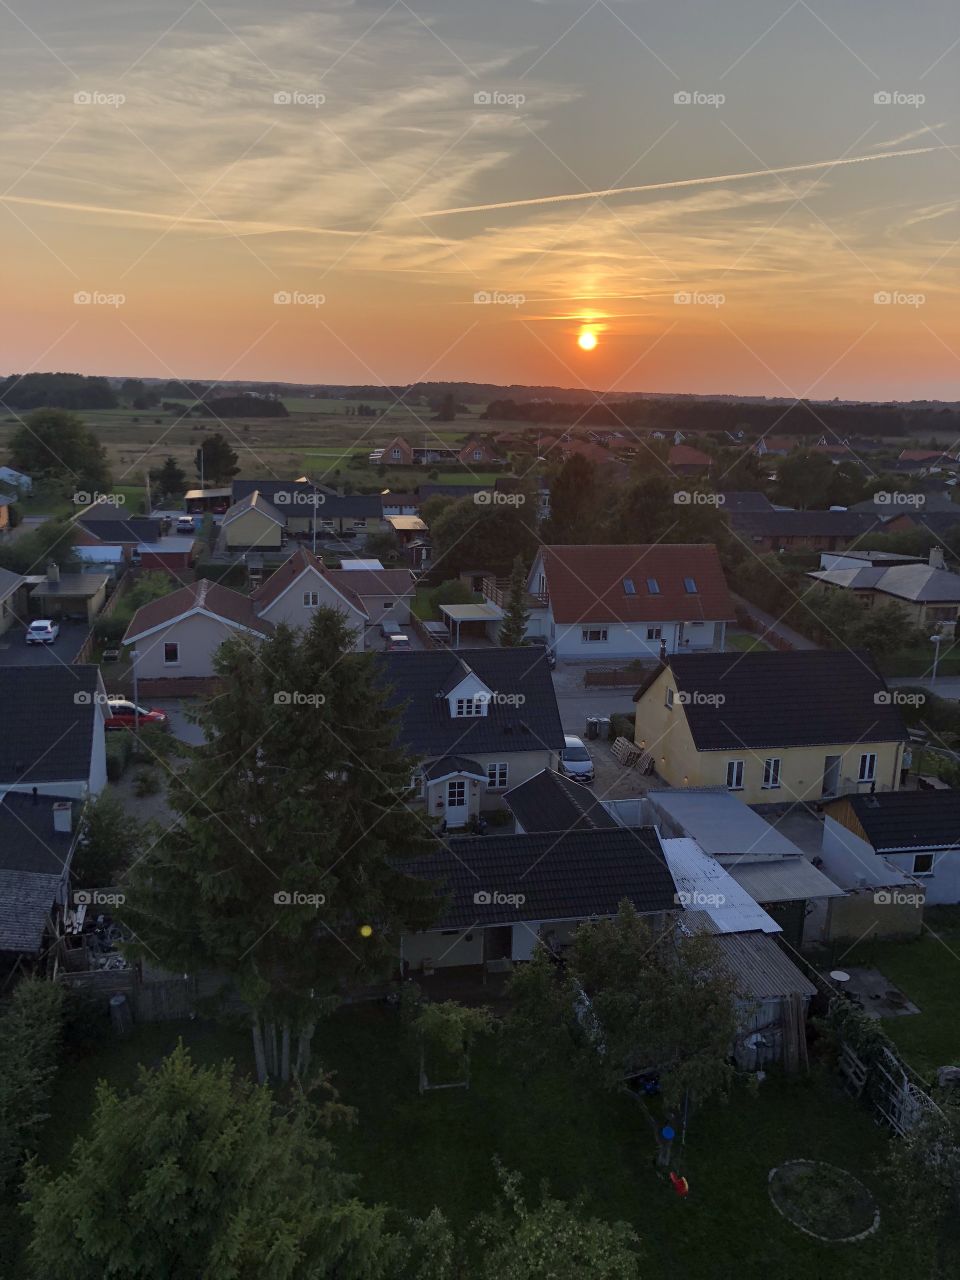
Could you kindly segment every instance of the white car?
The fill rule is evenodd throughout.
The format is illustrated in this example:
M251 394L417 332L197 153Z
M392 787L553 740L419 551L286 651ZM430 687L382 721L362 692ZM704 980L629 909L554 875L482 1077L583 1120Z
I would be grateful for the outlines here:
M52 644L58 637L60 629L58 622L50 620L36 620L29 625L26 634L26 644Z
M564 735L565 744L560 754L560 770L561 774L581 783L593 782L595 777L593 760L583 742L580 738L574 735Z

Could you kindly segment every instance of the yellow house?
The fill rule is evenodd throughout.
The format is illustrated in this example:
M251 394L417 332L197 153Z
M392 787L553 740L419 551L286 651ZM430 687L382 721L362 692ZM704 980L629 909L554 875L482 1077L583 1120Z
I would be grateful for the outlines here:
M222 517L221 536L226 551L268 550L278 550L282 548L286 518L255 489L250 494L233 504Z
M673 787L719 787L738 794L747 804L786 804L815 801L844 794L898 790L907 735L895 699L867 653L807 651L675 655L657 668L637 693L635 742L653 758L657 773Z

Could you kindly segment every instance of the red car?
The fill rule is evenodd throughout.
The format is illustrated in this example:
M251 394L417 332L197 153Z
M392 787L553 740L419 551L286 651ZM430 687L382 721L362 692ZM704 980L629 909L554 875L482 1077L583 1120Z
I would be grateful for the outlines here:
M105 721L105 728L109 730L127 728L135 728L138 720L141 728L149 726L169 728L169 719L167 713L160 709L138 706L128 699L115 695L108 695L107 715Z

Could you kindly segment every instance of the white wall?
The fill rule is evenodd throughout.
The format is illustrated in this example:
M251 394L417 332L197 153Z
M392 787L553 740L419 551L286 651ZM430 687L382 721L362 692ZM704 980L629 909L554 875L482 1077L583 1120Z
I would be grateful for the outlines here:
M725 624L712 622L683 624L682 643L678 643L681 625L675 622L611 623L597 622L555 623L551 608L543 632L548 635L558 657L568 660L596 660L600 662L624 658L638 658L657 659L660 651L660 638L647 638L649 630L659 629L669 653L680 652L723 650ZM583 629L607 628L607 641L583 641Z
M960 903L960 850L947 850L934 854L933 874L921 874L913 872L914 854L884 854L885 859L894 865L907 876L914 878L922 885L926 892L925 905L947 905Z
M360 652L364 646L364 620L324 578L311 570L297 578L280 597L261 611L261 616L274 625L281 623L305 630L310 626L315 612L315 607L303 605L304 592L318 592L320 605L336 609L342 613L348 623L354 630L355 638L353 649Z

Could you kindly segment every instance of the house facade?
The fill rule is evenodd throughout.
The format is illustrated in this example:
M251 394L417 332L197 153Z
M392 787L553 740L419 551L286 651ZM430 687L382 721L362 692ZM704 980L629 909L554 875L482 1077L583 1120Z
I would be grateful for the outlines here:
M401 711L400 741L420 762L413 781L415 800L423 805L426 813L452 829L463 829L475 822L482 810L502 808L506 791L544 769L554 767L565 741L550 670L543 656L531 657L530 650L487 648L454 652L446 649L385 654L381 660L384 681L391 690L391 702Z
M653 758L657 773L673 787L720 787L735 793L748 804L765 805L811 802L851 792L896 791L899 787L907 732L884 682L867 655L843 651L800 651L736 654L676 655L658 667L636 694L636 744Z
M723 649L726 623L735 619L734 608L715 546L703 544L625 546L544 546L538 551L528 578L528 591L541 605L531 612L527 633L546 636L558 659L572 661L656 658L664 645L668 653Z
M321 561L302 546L251 595L250 600L259 619L273 627L282 623L292 627L307 629L318 607L328 607L338 610L344 617L354 636L353 651L362 651L364 647L364 629L371 619L362 602L347 580L348 575L326 570Z
M850 567L823 568L807 575L825 591L843 591L854 597L865 609L895 604L903 610L913 626L929 631L936 630L945 635L953 635L960 607L960 574L946 570L943 552L940 548L931 548L928 562L902 557L900 563L863 563Z
M255 488L251 493L230 506L221 521L221 543L228 552L261 551L278 551L283 546L286 521L277 509Z

